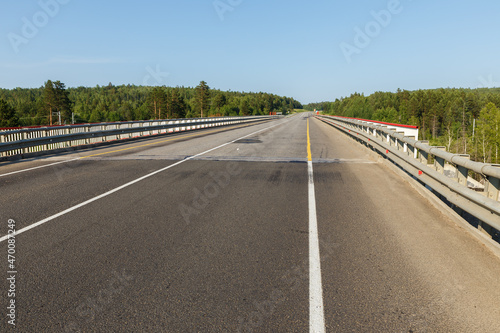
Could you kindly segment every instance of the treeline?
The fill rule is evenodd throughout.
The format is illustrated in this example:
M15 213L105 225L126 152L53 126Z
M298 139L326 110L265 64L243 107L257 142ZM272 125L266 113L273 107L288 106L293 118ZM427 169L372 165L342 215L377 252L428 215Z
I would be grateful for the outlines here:
M338 99L333 102L312 103L304 107L309 110L318 109L328 114L420 126L420 140L429 140L431 144L436 145L446 146L447 150L455 153L468 154L475 160L493 163L499 163L500 137L499 133L500 117L500 88L482 89L444 89L411 91L399 90L395 93L385 92L377 92L369 96L356 93L349 97Z
M197 88L185 87L158 87L127 85L116 86L110 83L106 86L65 88L64 84L58 81L47 81L41 88L32 88L0 89L0 127L8 127L42 125L46 125L58 123L60 112L62 124L95 122L139 120L210 116L265 115L271 112L280 112L287 113L295 108L302 108L301 104L292 98L284 97L262 92L254 93L223 91L211 89L203 80Z

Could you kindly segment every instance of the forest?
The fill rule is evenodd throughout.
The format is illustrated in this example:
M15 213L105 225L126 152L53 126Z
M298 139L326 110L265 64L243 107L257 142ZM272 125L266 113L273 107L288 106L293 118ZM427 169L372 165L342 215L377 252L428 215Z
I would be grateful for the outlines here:
M447 89L407 91L398 89L396 93L388 92L376 92L368 97L362 94L354 93L349 97L337 99L333 102L312 103L304 106L306 110L320 109L326 114L420 126L420 140L428 140L432 145L445 146L448 151L461 154L469 154L473 160L490 163L500 163L500 137L499 133L500 117L500 88L460 89Z
M25 126L58 124L59 114L61 114L61 124L82 123L91 123L109 121L119 121L180 118L191 117L265 115L271 112L281 112L285 114L296 108L302 108L301 104L292 98L284 97L262 92L257 93L224 91L212 89L203 80L196 88L186 87L161 87L126 85L116 86L110 83L106 86L66 88L64 82L48 80L41 88L28 88L0 89L0 128L5 128Z
M196 87L161 87L126 85L116 86L110 83L106 86L67 88L61 81L48 81L39 88L0 89L0 128L40 125L59 124L59 114L62 124L157 119L166 119L190 117L264 115L274 112L288 113L295 109L320 110L327 114L420 126L420 140L428 140L432 145L445 146L448 151L461 154L469 154L473 160L491 163L500 163L500 88L460 89L443 89L408 91L399 89L395 92L376 92L368 96L358 93L330 102L312 103L303 107L301 103L292 98L267 93L237 92L212 89L203 81Z

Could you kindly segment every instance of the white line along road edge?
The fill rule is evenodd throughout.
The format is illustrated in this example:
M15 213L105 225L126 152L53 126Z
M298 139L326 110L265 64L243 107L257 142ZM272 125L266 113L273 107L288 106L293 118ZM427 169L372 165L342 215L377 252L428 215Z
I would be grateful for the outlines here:
M91 203L132 185L150 177L157 174L174 167L185 162L223 147L242 139L283 124L283 122L278 124L262 129L226 143L210 149L201 153L189 157L166 167L153 172L134 180L102 194L67 209L30 225L19 230L14 233L6 235L0 238L0 243L6 241L9 237L16 236L25 232L48 222L54 219Z
M310 146L309 123L309 119L307 119L307 140L308 162L308 198L309 220L309 333L325 333L325 327L324 312L320 254L319 240L316 209L315 190L313 174L313 167L311 150Z
M5 174L0 174L0 177L8 176L11 175L24 172L31 171L37 169L43 168L56 165L58 164L67 163L73 161L79 160L82 158L76 158L74 159L66 160L49 164L39 166L21 170L16 171L7 173Z

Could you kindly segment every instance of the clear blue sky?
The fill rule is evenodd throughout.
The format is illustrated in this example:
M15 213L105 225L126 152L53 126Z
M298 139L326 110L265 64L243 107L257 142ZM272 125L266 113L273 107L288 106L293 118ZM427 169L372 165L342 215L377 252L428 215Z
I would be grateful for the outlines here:
M296 98L303 103L332 100L357 92L369 94L375 91L394 91L398 88L411 90L444 87L461 87L500 86L500 2L496 0L475 1L451 0L434 1L430 0L349 0L287 1L239 0L130 1L124 0L25 0L21 1L4 1L0 15L0 88L40 87L47 79L60 80L70 87L115 84L194 86L204 79L211 88L238 91L269 92ZM380 13L377 21L372 12ZM219 4L219 14L214 5Z

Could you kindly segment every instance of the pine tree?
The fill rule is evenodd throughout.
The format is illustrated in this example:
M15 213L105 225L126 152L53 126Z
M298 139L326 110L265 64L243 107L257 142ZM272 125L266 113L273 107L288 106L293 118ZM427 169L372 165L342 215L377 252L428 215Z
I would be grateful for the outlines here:
M224 94L220 92L218 93L217 93L212 101L213 107L218 111L216 112L220 113L220 109L226 104L226 98Z
M57 111L61 113L62 119L66 121L70 121L71 117L71 102L69 98L68 93L65 87L65 84L59 81L55 81L54 86L56 106Z
M149 97L150 100L153 107L154 119L161 119L162 115L162 109L164 114L166 114L166 118L168 118L170 110L169 109L169 99L164 87L154 87Z
M67 120L71 120L71 102L67 91L65 87L65 84L59 81L51 82L53 81L49 80L45 83L43 94L43 102L47 111L49 112L49 121L50 125L53 125L53 118L52 116L53 112L60 112L63 119Z
M1 99L0 100L0 127L14 127L18 126L18 120L14 110L5 100Z
M53 111L56 107L56 95L53 82L49 79L45 84L44 90L43 97L44 104L49 113L49 124L51 125L53 124L52 117L52 113Z
M246 98L242 98L244 99L241 99L239 107L240 111L240 115L245 116L249 115L250 113L249 103L247 99Z
M483 162L486 162L488 153L492 150L495 156L495 161L498 162L498 152L500 145L500 137L499 133L500 125L500 109L490 102L481 110L480 115L478 121L478 130L479 138L481 145L483 158Z
M178 88L175 88L171 91L170 98L171 114L172 118L179 118L184 117L185 113L185 103L183 98L180 94Z
M196 98L195 102L196 107L200 112L201 117L203 117L204 111L206 115L207 114L208 114L210 99L210 89L206 82L205 81L201 81L199 85L196 88Z

